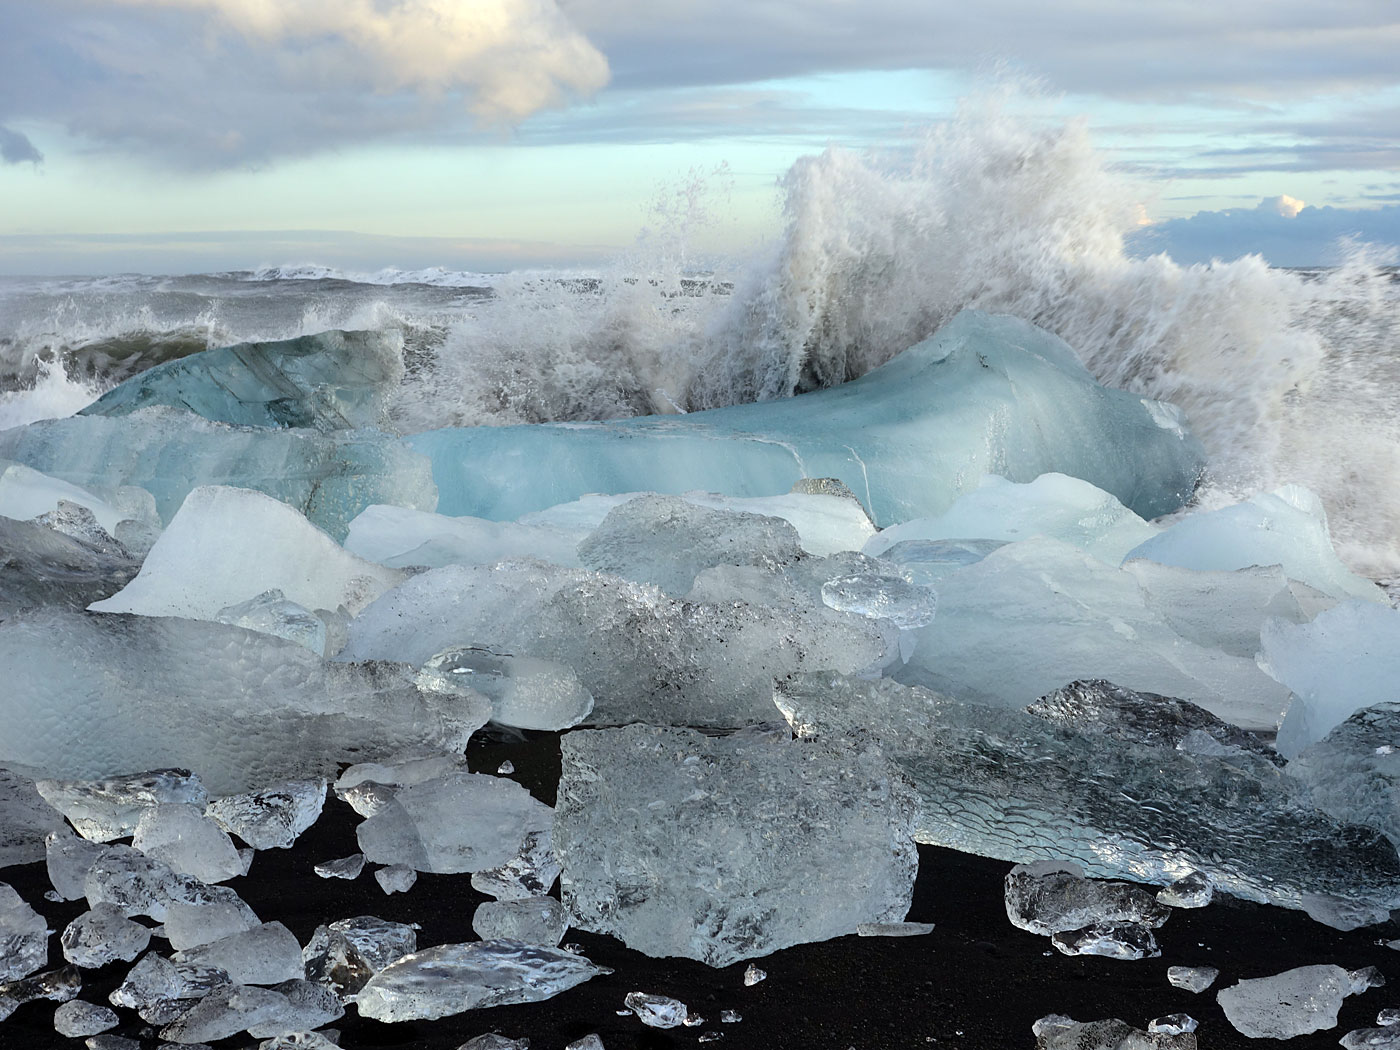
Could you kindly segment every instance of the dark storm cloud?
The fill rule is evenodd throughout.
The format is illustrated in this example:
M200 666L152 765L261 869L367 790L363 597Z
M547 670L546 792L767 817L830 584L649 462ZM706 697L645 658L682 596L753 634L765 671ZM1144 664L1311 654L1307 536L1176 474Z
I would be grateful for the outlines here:
M1261 255L1271 264L1281 266L1308 266L1340 263L1354 241L1385 248L1400 245L1400 205L1368 209L1348 209L1332 207L1304 207L1290 218L1274 199L1253 207L1200 212L1193 216L1159 223L1142 230L1134 239L1133 248L1139 254L1165 252L1178 262L1191 263L1233 258L1252 253Z
M37 165L43 161L43 156L25 135L0 125L0 161L9 164L32 163Z

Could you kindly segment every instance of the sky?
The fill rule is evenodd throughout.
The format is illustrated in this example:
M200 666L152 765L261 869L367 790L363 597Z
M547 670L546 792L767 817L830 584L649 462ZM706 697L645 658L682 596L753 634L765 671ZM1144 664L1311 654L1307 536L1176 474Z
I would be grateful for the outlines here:
M1042 122L1083 121L1103 162L1131 183L1143 202L1132 244L1189 262L1259 251L1280 266L1332 262L1348 242L1400 244L1400 5L1382 0L1160 1L1149 6L1097 0L986 0L978 4L910 0L0 0L0 273L183 272L311 261L357 269L435 266L489 271L536 265L588 265L632 244L642 229L702 198L710 219L696 241L716 253L775 236L782 223L780 179L798 157L835 145L901 162L970 95L1021 83L1009 105Z

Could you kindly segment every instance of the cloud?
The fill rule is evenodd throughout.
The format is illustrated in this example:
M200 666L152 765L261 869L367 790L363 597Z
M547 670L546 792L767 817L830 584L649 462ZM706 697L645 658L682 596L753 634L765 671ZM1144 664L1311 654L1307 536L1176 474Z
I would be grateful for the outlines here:
M36 165L43 162L43 155L24 134L0 125L0 160L7 164L32 163Z
M1259 210L1275 214L1284 218L1294 218L1306 207L1305 202L1285 194L1262 200L1257 207Z

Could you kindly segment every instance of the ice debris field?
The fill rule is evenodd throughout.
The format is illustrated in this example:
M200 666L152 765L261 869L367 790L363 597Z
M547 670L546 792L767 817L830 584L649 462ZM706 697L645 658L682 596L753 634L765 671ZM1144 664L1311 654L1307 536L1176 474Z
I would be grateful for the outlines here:
M969 312L859 381L779 401L667 417L391 433L384 406L404 371L395 345L364 332L209 350L140 372L74 416L0 431L0 868L44 863L50 900L88 907L58 932L12 886L0 882L0 1019L50 1011L54 1032L99 1050L220 1042L269 1050L335 1047L346 1011L385 1023L424 1022L505 1004L538 1002L605 978L629 1022L707 1043L743 1029L737 1008L706 1016L588 958L567 931L610 936L636 952L744 969L744 986L763 980L757 961L790 946L849 935L928 938L936 926L908 920L922 843L1006 861L1006 918L1060 953L1131 961L1160 956L1156 932L1177 912L1227 897L1295 910L1342 931L1385 922L1400 900L1400 611L1334 554L1320 500L1293 486L1214 510L1189 509L1205 455L1175 407L1099 386L1062 341L1020 320ZM318 859L312 880L376 880L384 895L411 894L419 873L457 878L485 897L470 917L477 941L420 944L416 924L329 913L306 944L224 883L255 884L263 852L290 849L332 798L359 814L355 854ZM1227 1022L1246 1037L1281 1039L1335 1027L1341 1001L1383 982L1376 969L1319 964L1248 980L1204 966L1172 965L1170 986L1216 996ZM1197 1019L1175 1012L1147 1024L1047 1015L1005 1043L1080 1050L1197 1047ZM479 734L556 739L560 766L552 806L512 778L513 763L471 772L463 753ZM1395 1010L1343 1041L1346 1047L1400 1047ZM83 998L86 972L120 973L104 1002ZM503 1050L526 1044L485 1032L463 1049Z

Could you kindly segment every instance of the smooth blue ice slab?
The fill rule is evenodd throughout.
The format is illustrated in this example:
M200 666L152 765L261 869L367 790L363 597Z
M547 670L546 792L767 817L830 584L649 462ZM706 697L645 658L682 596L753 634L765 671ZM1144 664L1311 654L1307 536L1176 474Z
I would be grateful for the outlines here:
M594 492L652 491L675 494L697 488L732 496L763 496L787 492L802 477L838 477L866 505L878 525L941 513L986 473L1026 482L1052 470L1090 481L1145 518L1175 510L1190 496L1205 464L1204 452L1174 407L1097 385L1064 342L1020 319L965 310L935 335L854 382L798 397L673 416L598 422L434 430L407 439L432 460L442 513L507 520Z

